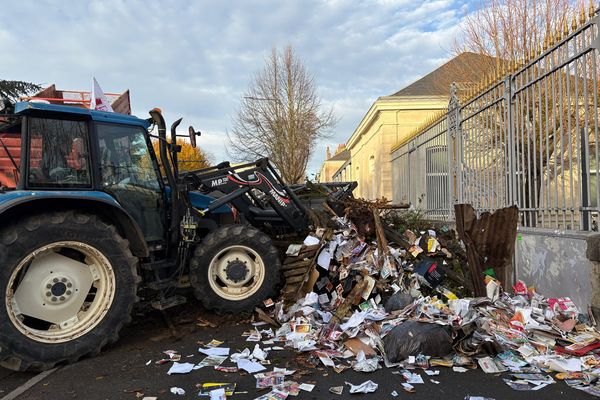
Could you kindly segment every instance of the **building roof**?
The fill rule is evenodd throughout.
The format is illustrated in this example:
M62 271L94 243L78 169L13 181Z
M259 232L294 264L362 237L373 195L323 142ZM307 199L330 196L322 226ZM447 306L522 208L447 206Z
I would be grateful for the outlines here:
M338 169L332 176L332 178L334 178L340 174L341 174L342 170L347 167L347 166L351 164L351 159L349 156L348 158Z
M390 96L448 96L451 84L454 82L469 82L478 81L486 75L496 63L496 58L485 55L469 52L464 52L455 57L433 71L408 86Z
M344 161L350 159L350 152L348 149L344 149L332 157L324 161Z

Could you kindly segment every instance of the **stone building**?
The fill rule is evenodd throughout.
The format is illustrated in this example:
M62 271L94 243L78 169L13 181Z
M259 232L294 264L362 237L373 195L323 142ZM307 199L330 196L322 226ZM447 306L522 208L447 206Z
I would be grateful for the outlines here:
M340 144L333 155L332 155L328 146L326 150L326 158L322 165L317 178L318 182L332 182L334 173L350 158L350 152L345 148L345 144Z
M353 180L358 182L358 186L354 193L355 196L371 199L383 197L391 200L393 191L391 156L391 151L395 144L405 140L417 126L448 106L450 85L455 82L467 85L467 79L478 81L494 62L491 58L473 53L462 53L413 83L391 95L379 97L369 109L346 143L346 148L351 155L332 176L335 181Z

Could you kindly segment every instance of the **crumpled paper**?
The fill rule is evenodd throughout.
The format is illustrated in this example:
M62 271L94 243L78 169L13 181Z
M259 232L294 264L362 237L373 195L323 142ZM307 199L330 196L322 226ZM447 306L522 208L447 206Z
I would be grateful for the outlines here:
M349 388L350 393L371 393L376 391L378 387L378 384L370 380L369 380L357 385L353 385L352 383L346 382L344 383L350 386L350 390Z
M352 363L352 367L355 371L362 372L373 372L381 368L379 361L379 357L375 357L369 358L366 357L364 351L360 350L356 357L356 360Z

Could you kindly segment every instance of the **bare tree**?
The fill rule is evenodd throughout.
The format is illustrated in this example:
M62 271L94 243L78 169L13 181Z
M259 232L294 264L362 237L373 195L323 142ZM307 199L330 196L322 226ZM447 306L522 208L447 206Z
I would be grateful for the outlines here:
M572 49L592 31L582 33L579 38L562 44L563 39L580 27L594 11L593 2L565 0L488 0L482 2L479 10L465 18L454 46L455 52L472 51L494 57L496 61L496 75L487 79L488 84L494 84L498 78L503 79L506 72L514 73L515 112L518 116L515 127L520 133L515 135L515 148L518 167L520 208L534 210L551 200L540 195L540 189L543 185L550 187L552 180L569 168L577 168L580 160L569 154L568 162L564 162L565 154L578 147L577 139L579 132L575 132L575 127L587 125L585 119L597 112L596 105L590 99L594 91L599 91L595 84L598 71L592 54L575 61L569 60ZM472 148L479 154L493 155L487 147L502 141L504 132L503 108L497 107L470 122L480 134L487 133L491 140L481 142L481 148ZM525 222L532 227L538 223L536 211L524 214ZM475 97L473 108L487 99ZM500 92L490 96L502 96ZM504 157L499 153L499 162Z
M582 0L481 0L479 10L467 16L459 28L459 32L454 44L454 52L458 54L466 51L470 51L495 57L500 65L501 60L508 61L528 59L533 52L538 51L541 45L553 34L563 29L565 25L570 23L572 18L582 8Z
M241 106L234 119L232 131L228 133L230 156L238 161L251 161L263 157L269 157L273 162L287 183L298 183L304 179L308 161L318 139L326 137L337 122L332 109L325 109L318 94L314 78L306 69L304 65L294 52L290 45L281 51L274 49L266 60L264 68L256 74L241 102Z

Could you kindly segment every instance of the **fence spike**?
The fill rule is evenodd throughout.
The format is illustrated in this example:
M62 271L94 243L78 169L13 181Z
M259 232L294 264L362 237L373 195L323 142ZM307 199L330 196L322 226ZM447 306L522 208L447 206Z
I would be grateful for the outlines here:
M586 17L585 6L582 2L581 14L580 12L579 21L582 26L586 21Z
M578 27L577 16L578 15L574 15L572 20L571 27L571 31L574 32L576 31Z
M565 16L562 23L563 34L564 36L562 37L567 37L569 34L569 28L568 23Z
M590 0L589 3L589 17L590 19L594 17L595 13L594 0Z

